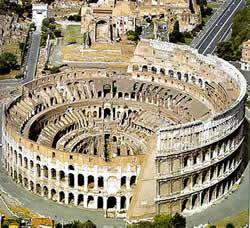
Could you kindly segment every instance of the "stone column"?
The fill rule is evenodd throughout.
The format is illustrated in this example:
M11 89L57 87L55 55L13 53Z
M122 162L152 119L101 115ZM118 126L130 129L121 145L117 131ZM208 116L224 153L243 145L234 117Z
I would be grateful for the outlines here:
M107 210L107 197L103 197L103 209L106 210Z
M94 196L94 206L96 210L98 207L98 196Z
M104 178L104 192L108 191L107 190L108 180L105 176Z
M68 206L69 201L68 196L68 192L65 192L65 204L67 204Z
M121 209L121 197L120 196L116 198L117 204L117 210L120 211Z
M98 177L96 176L94 176L94 189L95 191L98 190Z
M78 195L76 194L74 194L74 205L77 206L78 206Z
M85 174L84 179L84 191L87 192L88 190L88 178Z
M87 208L87 205L88 201L87 203L88 199L88 195L84 194L84 207Z
M127 176L126 179L126 188L129 189L130 189L130 176Z

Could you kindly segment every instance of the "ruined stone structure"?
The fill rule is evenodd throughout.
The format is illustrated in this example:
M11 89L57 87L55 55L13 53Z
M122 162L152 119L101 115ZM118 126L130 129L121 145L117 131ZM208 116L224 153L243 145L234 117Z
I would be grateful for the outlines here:
M161 21L168 25L168 30L172 31L175 21L178 20L179 22L181 32L190 31L195 28L197 24L201 23L200 9L195 0L180 0L176 2L175 0L164 0L157 2L157 0L133 1L118 1L110 0L102 1L100 0L95 3L83 6L81 10L82 21L81 24L81 32L87 34L87 46L94 42L107 42L118 41L126 36L126 32L130 30L135 31L137 25L138 27L145 18L148 18Z
M228 63L213 56L202 56L189 47L153 41L141 41L137 47L126 74L110 71L87 70L68 73L61 73L40 78L24 85L22 95L4 107L3 124L3 152L2 159L9 174L19 185L34 193L57 202L85 208L104 209L108 216L126 217L129 221L152 217L157 214L178 212L186 214L205 208L216 202L229 192L240 177L247 163L244 126L244 105L246 89L246 82L241 73Z

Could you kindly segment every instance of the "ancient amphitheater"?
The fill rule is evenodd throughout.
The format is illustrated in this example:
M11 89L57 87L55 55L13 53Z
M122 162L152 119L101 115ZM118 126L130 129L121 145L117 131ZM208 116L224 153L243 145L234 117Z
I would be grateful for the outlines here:
M218 201L230 191L239 180L247 164L246 153L244 115L244 105L246 89L246 83L241 73L228 63L215 57L200 55L190 47L144 40L139 43L131 60L126 73L110 71L87 70L51 75L33 81L24 85L22 95L4 107L3 124L3 154L2 158L9 175L20 185L33 193L60 203L79 207L105 210L107 216L126 217L129 221L146 218L150 218L157 214L181 212L185 215L203 209Z

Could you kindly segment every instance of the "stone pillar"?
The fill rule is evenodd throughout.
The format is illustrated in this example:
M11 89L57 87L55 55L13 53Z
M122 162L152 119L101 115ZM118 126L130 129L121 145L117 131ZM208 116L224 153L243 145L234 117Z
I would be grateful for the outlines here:
M98 207L98 196L94 196L94 208L97 209Z
M126 188L129 189L130 189L130 176L127 176L126 179Z
M107 210L107 197L103 197L103 209L106 210Z
M74 187L77 191L78 187L78 175L74 173Z
M121 197L120 196L116 198L117 204L117 210L120 211L121 209Z
M88 195L84 194L84 207L87 208L88 199Z
M104 192L108 191L107 190L108 180L105 176L104 178Z
M84 177L84 191L87 192L88 190L88 178L86 174Z
M68 206L69 201L68 196L68 192L65 192L65 204L67 204Z
M96 176L94 176L94 189L95 191L98 190L98 177Z
M78 206L78 195L76 194L74 194L74 205L77 206Z

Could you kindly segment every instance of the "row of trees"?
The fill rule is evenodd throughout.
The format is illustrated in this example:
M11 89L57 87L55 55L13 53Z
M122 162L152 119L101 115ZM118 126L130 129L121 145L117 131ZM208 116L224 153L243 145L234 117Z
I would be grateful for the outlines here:
M0 14L3 15L15 13L20 17L24 17L24 14L26 14L26 16L31 17L32 15L32 5L31 0L22 0L22 5L16 4L15 2L11 2L7 0L0 0Z
M242 42L247 40L250 36L249 28L250 2L249 0L247 6L247 7L243 9L240 10L233 19L232 32L231 38L227 41L221 42L217 44L217 48L216 51L218 56L228 61L233 61L240 60L241 56L241 48Z
M173 216L169 215L161 215L155 216L152 222L146 221L142 221L138 223L133 224L128 226L130 228L169 228L185 228L186 224L186 218L177 213Z

